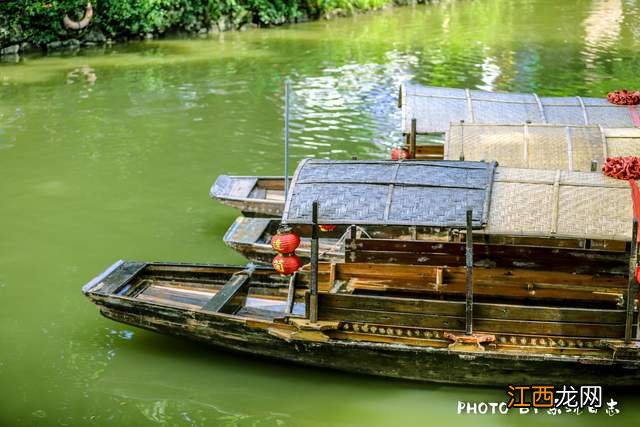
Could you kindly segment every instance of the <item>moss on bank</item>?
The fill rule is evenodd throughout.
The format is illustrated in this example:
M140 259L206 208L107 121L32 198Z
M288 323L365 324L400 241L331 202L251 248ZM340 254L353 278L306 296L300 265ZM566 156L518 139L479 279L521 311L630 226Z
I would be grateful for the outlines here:
M156 37L171 33L202 34L261 26L270 26L381 8L388 5L413 2L411 0L92 0L94 15L88 26L81 30L66 29L62 20L66 14L73 20L80 19L85 12L86 0L45 0L41 1L5 0L0 2L0 53L9 54L28 49L69 47L98 44L131 39Z

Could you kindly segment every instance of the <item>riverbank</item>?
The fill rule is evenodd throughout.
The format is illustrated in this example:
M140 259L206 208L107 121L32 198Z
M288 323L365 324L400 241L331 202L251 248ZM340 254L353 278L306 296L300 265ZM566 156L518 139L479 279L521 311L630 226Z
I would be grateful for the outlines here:
M257 28L353 15L389 7L427 2L429 0L335 0L323 1L293 0L285 1L251 0L244 2L228 0L179 0L160 2L145 0L130 0L126 1L104 0L86 4L81 0L65 0L27 4L21 1L12 0L0 3L0 56L10 56L36 51L74 50L84 47L90 47L134 40L163 38L173 36L191 36L206 37L210 34L229 31L244 31Z

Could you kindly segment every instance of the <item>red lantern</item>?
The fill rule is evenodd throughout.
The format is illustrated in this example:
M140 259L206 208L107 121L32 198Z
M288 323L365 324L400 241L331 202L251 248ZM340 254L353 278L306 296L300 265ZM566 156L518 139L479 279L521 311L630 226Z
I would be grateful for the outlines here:
M330 232L335 230L337 226L335 225L323 224L325 225L319 225L319 229L324 232Z
M277 234L272 237L271 241L271 245L274 250L280 253L284 253L286 254L293 253L300 244L300 237L292 231L292 228L287 225L281 225L278 229Z
M640 267L636 267L636 282L639 283L640 283Z
M302 266L302 262L298 256L294 254L277 254L272 261L272 265L274 269L283 275L290 275L296 271Z
M391 159L394 160L409 159L410 155L409 151L405 148L401 147L396 147L391 150Z

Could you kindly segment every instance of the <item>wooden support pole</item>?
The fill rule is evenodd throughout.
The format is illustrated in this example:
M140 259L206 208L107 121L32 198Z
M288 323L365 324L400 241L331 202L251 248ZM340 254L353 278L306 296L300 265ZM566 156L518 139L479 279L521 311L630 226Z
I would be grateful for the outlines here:
M288 291L287 296L286 308L285 312L288 314L292 314L295 300L295 285L297 278L297 271L290 276Z
M318 202L314 201L312 205L312 234L311 239L311 274L309 308L309 320L312 322L317 322L318 318L318 258L319 254L318 221Z
M417 121L414 117L411 121L410 145L409 150L411 160L416 158L416 139L417 125Z
M467 210L466 215L466 302L465 306L466 320L466 327L465 331L466 335L472 335L473 331L473 245L472 222L472 210Z
M637 244L638 220L634 217L631 239L631 244L629 264L629 272L628 287L626 297L627 298L626 305L625 343L629 343L632 335L634 308L635 299L638 292L638 284L635 277L636 270L638 262L638 249Z

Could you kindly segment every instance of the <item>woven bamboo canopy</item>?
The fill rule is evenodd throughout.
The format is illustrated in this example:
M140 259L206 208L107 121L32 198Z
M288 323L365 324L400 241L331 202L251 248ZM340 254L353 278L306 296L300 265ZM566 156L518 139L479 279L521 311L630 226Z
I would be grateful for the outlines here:
M600 125L613 128L636 127L640 119L637 106L623 106L611 104L604 98L566 97L541 97L535 94L506 93L488 92L476 90L423 86L413 83L405 83L401 86L399 104L402 111L402 129L405 134L411 133L411 120L416 118L416 133L443 133L447 131L450 123L459 123L462 119L467 123L519 124L528 122L535 123L580 125Z
M575 238L613 240L630 240L632 220L631 193L629 183L595 173L497 167L495 163L442 161L337 161L308 159L300 163L294 175L283 213L283 221L291 223L310 223L311 206L314 199L320 202L319 223L336 224L431 226L464 228L466 209L474 209L473 226L480 232L496 235Z
M451 123L446 137L444 151L445 159L456 160L462 158L473 161L494 160L502 166L522 168L545 169L576 171L586 171L599 170L606 158L630 156L640 154L640 129L631 128L607 129L600 126L532 124L499 125L485 124Z

